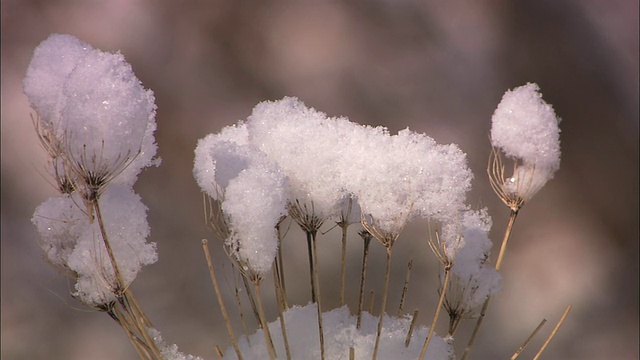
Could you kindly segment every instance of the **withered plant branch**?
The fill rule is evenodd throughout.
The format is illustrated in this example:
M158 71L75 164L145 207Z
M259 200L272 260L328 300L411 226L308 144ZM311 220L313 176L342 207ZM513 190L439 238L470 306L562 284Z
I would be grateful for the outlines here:
M239 360L242 360L243 358L237 343L228 315L227 310L222 297L213 265L210 254L208 246L208 241L205 239L202 240L202 245L205 255L208 267L220 308L231 340L237 356Z
M430 327L429 332L425 341L418 360L423 360L435 329L436 324L439 317L445 297L447 289L447 284L449 283L449 279L451 271L452 263L447 263L445 266L445 275L441 292L440 293L439 301Z
M405 341L405 348L407 348L410 344L410 343L417 319L418 318L419 310L415 309L413 314L411 323Z
M403 309L406 296L408 289L410 279L410 275L412 267L412 263L413 261L414 260L410 259L407 265L407 270L405 275L405 279L401 295L401 297L397 315L399 318L402 314Z
M541 355L549 343L555 335L560 327L562 325L571 309L572 305L568 305L560 319L538 352L534 357L533 360L537 360Z
M383 326L383 320L385 313L389 283L390 276L391 262L392 246L393 242L390 242L386 249L386 264L385 277L383 290L382 303L378 323L376 338L372 360L376 360Z
M262 327L263 333L265 340L265 345L267 348L269 355L269 359L273 360L277 358L277 356L268 325L262 302L262 299L260 287L260 281L256 278L253 282L258 307L259 315L259 319Z
M492 296L488 296L484 303L472 334L466 347L461 360L466 360L468 357L472 349L489 306L489 304ZM510 214L509 222L506 228L501 247L500 253L498 259L496 263L496 271L500 270L506 251L506 247L509 239L516 219L519 211L512 208Z
M535 329L525 341L512 356L509 360L515 360L521 353L535 336L547 321L546 319L543 319Z
M288 339L284 317L285 306L284 296L280 282L281 281L279 277L276 263L273 268L274 285L276 298L278 305L279 316L282 334L287 360L291 360L291 356L290 351Z
M361 328L362 315L364 299L364 293L366 277L367 263L370 243L372 238L371 234L366 231L367 230L363 230L358 234L363 238L364 242L363 257L361 271L360 287L359 292L358 300L357 321L357 329Z

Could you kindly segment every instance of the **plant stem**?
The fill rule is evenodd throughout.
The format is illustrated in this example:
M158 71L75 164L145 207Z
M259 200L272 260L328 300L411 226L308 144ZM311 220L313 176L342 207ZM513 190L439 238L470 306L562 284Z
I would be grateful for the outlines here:
M420 311L416 309L413 314L411 323L407 335L405 342L405 348L407 348L409 346L412 336L418 316L419 312Z
M342 233L342 246L341 267L341 271L340 294L340 308L345 304L345 294L346 272L346 255L347 233L347 225L341 225Z
M545 349L546 347L554 336L564 321L568 314L572 306L568 305L564 312L562 316L554 328L549 336L533 359L533 360L537 360Z
M496 266L496 271L499 271L506 252L506 247L509 239L516 219L518 214L518 210L511 209L509 220L508 224L506 228ZM473 332L461 359L462 360L466 360L468 357L472 349L480 328L482 324L490 302L491 296L488 296L484 303Z
M317 295L316 299L318 323L319 336L321 353L321 359L324 360L325 358L324 335L323 328L322 315L321 302L319 280L317 258L317 254L316 237L317 231L312 231L314 232L307 233L311 235L311 239L313 250L313 268L312 279L313 277L312 289L316 289L312 293Z
M518 210L511 210L509 220L502 243L499 255L495 267L496 271L500 271L501 265L505 255L508 241L518 214Z
M272 360L276 359L277 357L271 335L268 326L262 303L262 298L260 288L260 279L253 280L254 288L256 293L256 297L258 308L259 317L262 328L266 346L269 354L269 358Z
M97 198L92 201L92 206L95 211L98 222L99 227L105 247L113 268L115 279L115 295L120 298L125 287L125 284L120 272L116 261L115 256L111 247L106 231L103 218L101 214L101 208Z
M363 258L361 272L361 278L360 285L358 306L357 319L357 329L361 328L362 315L364 299L364 292L366 277L367 259L368 261L369 246L372 238L370 234L366 232L366 236L364 236L364 241Z
M275 263L273 269L274 284L276 297L278 304L279 316L284 345L287 358L287 360L291 360L290 350L288 340L284 318L285 302L284 304L282 290L278 274L277 263Z
M419 360L423 360L435 328L445 298L448 282L449 284L450 270L452 264L448 263L445 267L445 276L443 286L438 303L427 338L426 338L420 355Z
M372 359L376 360L378 351L381 334L383 326L383 318L385 313L387 298L389 283L391 262L392 242L389 242L386 248L386 266L384 288L382 298L382 302L378 325L375 345Z
M238 359L242 360L243 358L237 343L228 315L219 287L208 247L208 242L206 239L202 239L202 244L211 278L214 286L215 291L226 326L234 348L236 352Z
M402 292L397 316L400 317L402 314L402 312L405 300L406 294L407 293L410 279L410 275L412 266L412 259L410 259L407 266L407 272L406 270L405 280Z
M509 360L515 360L525 348L533 338L543 326L546 322L547 320L545 319L544 318L536 328L525 341L519 348L512 356Z
M313 303L317 302L316 299L315 287L314 265L314 261L313 242L312 235L310 231L305 231L306 233L308 251L309 265L310 280L311 288L311 299Z

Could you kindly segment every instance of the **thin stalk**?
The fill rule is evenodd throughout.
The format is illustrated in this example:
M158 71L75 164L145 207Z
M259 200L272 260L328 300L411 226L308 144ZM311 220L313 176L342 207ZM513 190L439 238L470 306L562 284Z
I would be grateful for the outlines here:
M151 353L149 356L153 356L157 359L161 359L160 352L155 343L148 333L148 326L150 326L150 322L139 306L130 290L126 288L125 283L122 277L108 238L98 199L98 197L91 201L91 206L94 210L103 241L114 271L115 280L114 293L123 307L127 315L131 317L131 321L126 321L127 325L122 327L133 342L132 336L142 342L142 346ZM144 341L139 340L141 335ZM134 334L131 328L136 330Z
M150 325L146 316L142 311L134 297L131 291L127 289L124 294L124 301L126 305L125 308L131 316L134 323L134 327L144 340L144 343L148 344L149 349L157 359L162 359L161 354L155 342L148 333L148 329Z
M287 358L287 360L291 360L290 350L289 346L284 317L285 304L284 303L282 290L278 274L277 263L275 263L273 269L274 285L276 297L278 304L279 316L284 345Z
M549 336L533 359L533 360L537 360L545 349L546 347L555 335L567 316L572 306L568 305L564 312L562 316L554 328Z
M252 309L254 313L254 316L258 324L262 327L262 325L260 321L260 318L258 308L252 292L251 292L247 277L241 272L240 272L243 283L245 287L245 293L246 293L251 305Z
M99 227L105 247L113 268L116 283L115 285L115 289L118 293L114 294L118 297L122 295L121 293L125 287L125 284L122 277L120 272L112 249L107 235L106 230L100 208L98 199L97 198L91 202L91 206L94 210L98 221Z
M484 303L481 311L475 326L474 330L461 359L462 360L466 360L468 357L472 349L487 311L490 302L491 296L488 296ZM518 210L511 209L510 216L508 224L506 228L496 266L496 271L499 271L506 252L506 247L509 239L516 219L518 214Z
M284 308L287 309L288 305L286 288L285 279L285 271L283 259L282 248L282 242L284 237L281 233L281 229L280 225L282 221L276 226L277 230L278 236L279 241L278 252L275 264L277 268L278 275L278 279L280 286L282 294L282 300L284 304Z
M364 292L366 277L367 259L368 261L369 246L372 238L369 233L360 233L363 237L364 241L363 258L361 270L361 277L358 301L357 324L357 329L361 329L362 312L363 308L364 296Z
M410 279L410 275L412 266L412 259L410 259L407 266L407 272L406 270L405 280L402 292L397 316L400 317L402 313L405 300L408 289Z
M312 235L310 231L306 231L309 265L310 280L311 288L311 299L313 303L317 302L315 290L316 288L315 284L314 267L314 261L313 242Z
M346 255L347 235L347 231L348 225L341 225L342 233L341 266L341 271L340 294L340 308L345 304L345 294L346 272Z
M438 304L429 331L427 338L426 338L420 355L419 360L423 360L427 349L433 334L445 297L450 275L451 263L448 263L445 267L445 276L442 290L440 296Z
M260 288L260 280L255 280L257 281L253 281L254 289L256 293L256 297L258 308L260 322L262 327L265 340L265 345L267 348L269 355L269 359L273 360L277 358L277 356L269 329L267 324L262 302L262 298Z
M379 345L383 324L383 318L385 314L387 299L389 283L391 263L392 241L386 247L386 266L384 288L382 298L382 303L380 312L377 332L373 355L372 359L376 360L378 351Z
M361 329L362 312L363 308L364 296L364 291L366 278L367 260L368 260L369 246L372 238L370 234L366 233L364 237L364 242L363 259L361 271L361 278L360 285L358 306L357 321L357 329Z
M417 321L419 310L416 309L413 314L412 320L409 328L405 342L405 348L407 348L410 344L410 343L415 326L416 321Z
M347 231L349 224L349 220L352 208L352 203L353 199L349 198L347 212L347 214L341 213L341 218L337 225L341 226L342 232L342 246L341 269L341 274L340 297L340 306L342 307L345 303L345 295L346 273L346 251Z
M536 328L525 341L519 348L512 356L509 360L515 360L525 348L533 338L543 326L546 322L547 320L545 319L544 318Z
M215 291L220 307L227 329L229 335L236 353L239 360L242 360L243 358L237 343L228 315L219 287L217 279L215 273L208 246L208 242L206 239L202 239L202 244L211 278L214 286Z
M505 255L508 241L518 214L518 210L511 210L509 220L502 243L499 255L495 267L496 271L500 271L501 265Z
M317 234L314 230L311 234L313 253L313 275L314 283L311 285L315 287L315 291L313 293L317 295L316 301L317 307L318 326L321 354L321 359L324 360L325 358L324 336L323 327L322 314L321 303L320 290L319 277L318 273L316 235Z
M375 291L371 289L369 299L369 303L368 310L369 314L373 315L374 311L373 312L374 307L375 297Z
M242 302L239 293L239 289L236 282L236 284L234 284L234 293L236 301L236 305L238 308L240 318L244 333L248 343L250 344L248 329L247 328L244 313L242 306Z
M216 353L218 359L221 360L223 359L224 355L222 351L217 344L214 349Z
M131 329L132 325L126 313L125 313L120 309L116 306L113 313L113 317L118 319L117 322L122 327L130 341L132 345L138 354L141 359L147 359L154 360L150 353L150 349L144 343ZM161 359L159 356L155 359Z

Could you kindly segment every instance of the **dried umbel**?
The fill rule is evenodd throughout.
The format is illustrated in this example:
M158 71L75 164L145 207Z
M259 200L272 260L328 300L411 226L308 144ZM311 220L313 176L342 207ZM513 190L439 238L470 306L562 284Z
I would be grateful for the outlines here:
M488 167L488 172L492 187L505 204L514 211L518 211L523 204L528 201L552 178L559 167L560 162L559 119L551 106L542 99L538 85L530 83L506 92L492 116L491 141L493 148ZM505 174L505 167L502 152L509 159L513 160L513 171L511 175Z

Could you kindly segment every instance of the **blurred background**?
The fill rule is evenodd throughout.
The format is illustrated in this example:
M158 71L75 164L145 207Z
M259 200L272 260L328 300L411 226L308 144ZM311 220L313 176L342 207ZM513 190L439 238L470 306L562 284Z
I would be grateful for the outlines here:
M215 298L199 239L215 237L204 224L201 193L192 176L193 151L198 139L248 116L256 103L290 95L331 116L345 116L358 123L387 126L393 133L406 127L426 133L440 143L456 143L468 154L469 164L476 176L468 204L488 207L494 221L492 236L496 255L509 212L493 193L485 174L490 147L488 139L492 113L506 90L534 81L561 118L562 164L555 178L521 211L503 265L504 291L493 300L473 355L474 359L508 359L543 318L550 320L523 357L530 359L569 303L573 310L545 353L545 359L638 359L638 1L619 0L457 1L380 0L356 1L186 1L150 0L77 1L1 0L2 190L1 277L2 359L136 359L125 333L106 315L83 307L68 296L74 285L45 262L30 221L34 208L56 192L43 176L46 160L32 127L30 109L21 83L34 48L51 33L69 33L105 51L122 51L140 80L156 94L160 167L143 171L135 188L149 208L151 238L158 246L159 262L142 270L132 289L165 339L187 353L214 360L214 345L230 346ZM408 259L415 259L405 312L420 308L421 324L430 322L436 300L437 267L426 244L427 224L417 222L406 229L394 253L388 312L395 313ZM293 230L287 238L287 283L292 303L305 304L309 298L305 243L301 235ZM336 306L339 271L339 231L333 229L320 244L321 287L327 309ZM362 244L353 228L349 248L347 301L355 312ZM368 279L369 288L380 294L384 270L382 249L374 247ZM217 240L211 247L226 290L234 283ZM269 317L276 318L271 287L266 288ZM457 348L467 343L469 329L457 333ZM446 316L435 331L446 333Z

